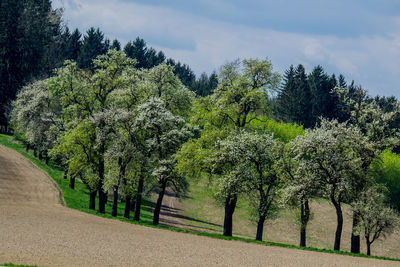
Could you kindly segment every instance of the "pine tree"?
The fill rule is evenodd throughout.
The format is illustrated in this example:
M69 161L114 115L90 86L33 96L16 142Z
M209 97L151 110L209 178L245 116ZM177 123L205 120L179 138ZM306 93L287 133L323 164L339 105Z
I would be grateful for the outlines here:
M193 91L195 91L194 90L193 86L196 79L194 72L192 71L188 65L177 62L177 63L172 59L168 59L166 63L174 67L174 74L178 76L184 85Z
M294 103L297 96L296 95L294 76L295 72L293 65L291 65L288 70L285 71L283 78L283 82L282 87L278 93L277 102L276 113L279 118L284 121L290 122L294 121L293 118L295 115Z
M51 1L47 0L38 1L20 0L2 0L0 3L0 104L0 126L7 129L7 122L5 114L7 104L14 99L18 89L31 80L48 77L51 73L53 68L57 67L63 60L63 53L59 53L63 45L63 40L61 24L61 14L60 10L52 10L51 5Z
M346 84L345 77L341 74L340 73L338 80L338 86L342 88L346 88L347 86L347 82Z
M305 68L301 64L297 66L295 71L294 76L295 91L298 97L294 99L297 107L294 111L295 111L294 118L297 118L292 121L302 125L307 128L313 127L311 116L312 105L310 101L311 97L311 93L306 73L305 72Z
M18 26L18 20L21 15L23 7L22 2L17 0L3 0L0 4L0 126L7 128L7 121L5 113L6 105L10 100L15 98L16 91L22 84L23 73L21 71L21 58L19 42L18 42L21 38L21 33Z
M126 44L124 48L124 51L127 56L137 61L136 68L148 68L147 63L147 57L146 55L147 51L146 42L142 39L138 37L133 42L131 41Z
M78 58L82 43L81 39L82 35L79 31L78 29L75 29L69 37L66 44L65 51L66 59L75 60L75 62Z
M313 127L316 124L321 116L327 118L332 118L331 112L332 102L332 97L330 93L334 86L332 87L333 83L331 77L328 76L320 65L317 65L313 70L308 76L312 96L311 101L312 99L312 114L310 122Z
M120 42L116 39L114 39L111 46L111 49L115 49L115 50L119 51L121 50L121 46Z
M218 85L218 76L215 71L209 76L209 84L208 88L209 88L207 92L204 93L204 97L205 96L212 94L217 87Z
M99 28L95 29L96 28L91 27L87 32L83 40L81 49L78 56L78 67L85 69L93 69L93 59L100 55L105 54L108 49L108 46L104 39L104 35Z
M153 48L152 47L148 49L146 53L146 66L147 68L151 68L156 66L164 62L165 60L165 56L163 52L161 51L158 52Z

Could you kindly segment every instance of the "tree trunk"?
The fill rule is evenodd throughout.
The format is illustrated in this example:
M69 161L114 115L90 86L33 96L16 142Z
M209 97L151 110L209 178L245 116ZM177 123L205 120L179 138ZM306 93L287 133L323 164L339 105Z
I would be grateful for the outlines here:
M39 160L42 160L43 157L42 152L40 149L38 155Z
M300 234L300 246L305 247L306 247L306 230L310 215L310 211L308 199L305 200L301 202L301 214L300 221L301 219Z
M125 199L125 204L124 217L129 219L130 218L130 214L131 198L130 196L126 196Z
M34 157L37 157L37 150L35 146L34 145L33 150Z
M69 184L69 188L74 189L75 187L75 176L72 176L71 174Z
M161 211L162 201L165 193L166 185L167 181L166 180L162 182L161 192L160 190L156 205L154 210L153 225L158 225L159 223L160 209Z
M337 201L333 198L331 198L332 202L335 207L337 218L337 226L335 234L334 250L340 250L341 237L342 233L343 225L343 215L341 207L340 201Z
M352 226L351 245L351 252L359 254L360 252L360 235L355 235L355 229L357 226L359 222L359 217L356 211L353 211L353 219Z
M223 235L226 236L232 236L232 226L233 214L235 210L237 200L237 196L236 195L232 198L228 197L225 202L225 211L224 224Z
M136 199L137 198L133 197L131 199L131 211L135 211L136 203Z
M141 204L142 200L142 196L144 183L144 178L142 174L139 178L138 188L136 198L136 208L134 218L134 220L139 221L140 219Z
M260 216L259 219L257 227L256 240L261 241L262 241L263 235L263 229L265 220L265 216Z
M130 210L133 212L135 212L135 209L136 205L135 207L136 201L135 202L135 197L134 195L131 199Z
M30 149L30 143L28 143L27 142L25 151L28 153Z
M64 177L62 178L67 179L68 171L68 170L65 166L64 171Z
M306 228L302 226L301 225L300 234L300 246L302 247L306 247Z
M90 194L89 209L94 210L95 210L96 197L97 191L95 190L93 191L91 191Z
M45 160L45 164L48 165L49 163L49 157L46 153Z
M115 186L113 192L113 202L111 214L114 218L115 217L117 216L118 202L118 186Z
M371 243L367 237L366 239L367 252L367 256L368 254L370 257L371 253Z
M98 185L97 189L99 194L99 203L98 212L104 214L105 212L105 207L107 200L107 195L104 191L103 187L104 183L104 144L101 145L99 160L99 178Z

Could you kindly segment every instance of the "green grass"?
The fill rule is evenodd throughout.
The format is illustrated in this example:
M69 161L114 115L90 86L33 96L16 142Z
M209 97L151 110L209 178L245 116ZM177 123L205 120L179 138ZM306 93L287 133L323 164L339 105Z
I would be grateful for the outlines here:
M36 265L32 266L33 265L16 265L11 263L7 263L5 264L0 264L0 266L4 266L17 267L37 267Z
M83 183L77 180L75 183L75 189L69 188L69 179L64 179L63 170L57 165L50 161L49 165L46 165L45 163L34 157L32 151L26 152L23 144L12 137L7 135L0 135L0 143L15 150L27 158L40 168L47 172L49 175L56 183L61 190L67 207L79 210L88 213L109 218L115 218L111 216L112 201L108 201L106 207L106 213L102 214L94 210L88 209L90 196L89 191ZM143 199L142 203L141 216L142 223L147 224L152 224L152 210L155 204L147 199ZM122 216L124 212L124 203L118 202L118 215L116 219L124 221L131 221ZM96 198L96 209L98 206L98 198Z
M51 162L48 166L34 157L31 153L26 153L24 146L21 142L15 140L12 136L0 134L0 144L4 145L17 151L27 158L50 175L62 190L67 207L68 207L99 216L112 219L116 219L127 222L146 226L154 228L170 230L172 231L210 237L219 239L240 241L250 243L255 243L263 245L298 249L312 251L329 253L359 257L396 261L400 261L400 259L376 256L368 256L364 254L356 254L345 251L336 251L328 249L315 248L311 247L300 247L295 245L273 242L257 241L253 239L233 236L234 237L227 237L220 234L203 232L196 232L183 229L173 228L161 226L155 226L151 224L152 218L151 210L154 204L149 201L145 201L142 211L141 222L136 222L120 216L116 217L109 215L111 211L111 204L108 204L106 208L106 214L102 214L87 208L89 201L89 192L83 184L77 181L75 186L75 190L69 189L69 181L63 179L63 174L62 169ZM123 205L119 204L118 210L121 215L123 211ZM212 192L207 193L199 192L197 194L212 194ZM21 265L5 265L8 266L23 266Z

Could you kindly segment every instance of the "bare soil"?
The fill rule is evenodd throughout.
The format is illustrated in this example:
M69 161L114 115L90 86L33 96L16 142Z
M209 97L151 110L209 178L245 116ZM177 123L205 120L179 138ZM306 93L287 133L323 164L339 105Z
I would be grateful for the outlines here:
M67 208L60 204L60 195L50 177L16 152L0 145L0 263L11 262L15 264L26 264L44 266L208 266L369 266L399 266L399 262L394 262L282 248L215 239L151 228L99 217Z

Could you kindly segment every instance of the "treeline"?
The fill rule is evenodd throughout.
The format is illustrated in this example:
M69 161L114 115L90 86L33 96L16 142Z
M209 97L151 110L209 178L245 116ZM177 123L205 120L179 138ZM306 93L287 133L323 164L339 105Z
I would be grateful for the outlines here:
M216 87L218 83L217 76L215 72L208 76L205 72L196 80L196 76L189 66L173 59L169 58L167 59L165 55L162 51L156 51L153 47L148 47L145 41L138 37L133 41L129 41L123 48L116 38L112 42L106 38L99 28L90 28L83 37L77 28L71 34L67 26L63 34L65 42L64 53L64 58L76 61L79 67L83 69L93 69L93 61L97 56L105 54L109 49L122 50L129 57L136 60L135 68L142 69L149 69L163 63L174 67L174 72L180 79L184 85L197 94L203 96L210 94Z
M117 204L122 195L126 206L124 216L130 218L131 204L135 203L134 220L140 220L141 201L144 194L154 192L158 195L152 222L158 224L163 198L167 188L183 195L188 187L188 180L207 175L215 188L217 201L225 207L223 235L232 236L233 217L238 201L246 197L251 204L257 221L257 240L262 240L264 223L283 206L291 205L298 208L300 245L306 246L307 227L311 212L309 202L316 198L326 198L333 204L338 219L333 248L340 251L343 222L342 204L349 204L353 212L352 252L360 253L360 236L364 237L370 255L370 245L377 239L392 232L397 222L397 215L388 205L397 205L394 190L399 190L384 177L394 178L387 168L395 155L390 152L399 145L398 130L399 108L397 99L383 97L371 98L360 86L348 85L343 76L327 75L319 65L308 75L302 66L290 67L282 81L279 73L274 72L271 61L251 59L233 62L222 66L218 74L202 75L198 80L188 66L167 58L163 53L147 47L144 40L137 38L122 47L118 40L109 41L99 29L90 28L83 37L77 29L72 32L61 26L61 14L51 9L49 1L1 1L1 23L2 57L1 61L3 125L7 125L5 105L18 94L10 113L12 129L40 159L52 159L63 167L72 187L76 178L81 180L90 192L89 208L95 209L95 198L99 198L98 211L104 214L109 192L113 195L112 215L117 216ZM32 17L40 13L43 20L38 20L35 31L28 30ZM29 42L35 42L36 38L43 43L30 47ZM270 91L278 92L277 98L270 98Z
M14 99L17 92L23 85L32 80L48 77L55 67L59 66L64 60L60 54L61 47L63 42L62 38L61 15L60 10L52 10L50 1L8 0L4 0L0 2L0 128L7 127L7 120L6 115L9 107L10 101Z
M336 87L347 88L349 92L349 96L355 101L362 102L370 102L375 101L381 108L387 112L393 111L396 107L398 101L394 96L388 97L377 96L374 98L368 95L361 85L356 85L354 81L347 83L344 76L340 74L337 78L334 74L328 75L321 66L316 66L310 73L306 73L304 66L300 64L296 67L292 66L285 72L281 86L278 91L277 97L271 100L275 118L282 121L296 123L307 128L312 128L319 122L321 117L332 119L337 119L340 123L349 120L351 116L351 111L348 106L344 105L337 95L331 91ZM400 127L400 116L396 116L390 124L391 129Z
M198 79L189 66L173 59L167 59L163 52L147 46L146 42L138 37L133 41L128 42L123 48L118 40L109 41L100 29L90 28L84 35L77 29L72 31L62 22L62 9L52 9L51 1L11 0L2 0L0 4L0 127L0 131L7 132L8 120L11 101L15 99L16 92L24 85L35 80L51 77L54 73L54 69L60 67L66 59L77 61L79 67L85 69L92 69L93 60L98 56L104 54L110 49L123 50L128 56L137 60L136 68L143 68L148 69L165 62L174 67L174 72L186 86L197 94L204 96L210 94L217 84L216 74L212 73L209 77L205 72Z
M90 191L89 209L94 209L98 197L98 212L104 213L109 194L113 195L112 215L117 216L117 203L123 198L125 205L124 217L130 218L132 198L135 204L134 220L139 220L143 194L155 192L158 196L153 213L153 224L158 225L163 198L167 190L173 190L179 195L185 194L189 185L188 180L207 175L216 193L216 200L225 207L223 235L232 236L233 216L238 202L245 197L249 200L257 222L256 240L262 240L265 221L272 218L281 207L292 206L298 209L300 245L306 246L307 226L311 218L310 201L316 198L325 198L333 204L337 217L337 227L334 239L334 250L340 250L343 225L343 203L349 204L353 212L353 232L351 240L351 251L359 254L361 234L365 239L368 255L373 241L389 234L396 228L398 217L386 201L387 190L380 179L387 169L387 152L399 143L398 130L389 126L400 112L396 102L392 111L383 110L376 100L356 98L348 88L336 87L330 92L349 113L349 119L344 122L321 117L314 128L305 130L297 124L280 123L270 118L269 92L281 86L280 74L273 72L270 60L250 60L237 61L223 66L218 76L219 83L213 94L203 97L197 96L184 85L173 71L174 67L164 63L149 69L136 69L136 59L131 59L122 51L113 49L95 59L90 70L81 69L75 61L67 61L51 79L36 81L22 88L13 104L11 122L15 133L42 158L51 158L63 167L72 187L78 177Z

